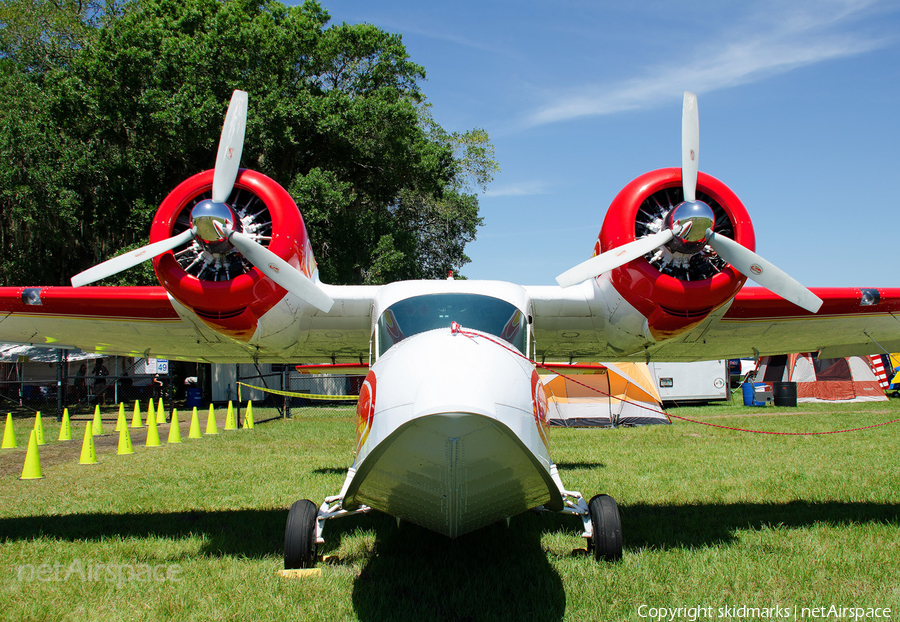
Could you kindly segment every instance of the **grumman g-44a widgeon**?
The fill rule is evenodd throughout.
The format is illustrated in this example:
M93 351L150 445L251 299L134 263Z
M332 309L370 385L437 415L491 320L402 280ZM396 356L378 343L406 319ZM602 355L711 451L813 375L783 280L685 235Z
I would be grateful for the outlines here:
M609 205L592 258L560 274L557 286L522 286L506 282L451 280L397 282L382 286L333 286L321 283L301 213L288 192L261 173L239 168L248 103L247 93L235 91L227 114L214 169L197 174L176 187L157 209L147 246L112 259L71 278L73 287L0 287L0 341L71 347L110 354L222 363L323 361L369 363L358 401L355 456L339 492L321 501L298 500L289 511L285 536L285 567L313 565L327 520L374 509L452 538L533 509L577 515L588 545L597 559L615 560L622 555L622 530L617 504L606 494L587 499L566 487L552 459L547 427L548 401L536 367L545 364L627 360L690 361L815 351L825 358L900 349L895 313L900 311L899 289L819 288L811 291L755 253L755 233L745 206L724 183L699 171L699 134L696 96L684 94L681 167L657 169L630 182ZM162 287L84 287L151 258ZM748 277L763 287L744 287Z

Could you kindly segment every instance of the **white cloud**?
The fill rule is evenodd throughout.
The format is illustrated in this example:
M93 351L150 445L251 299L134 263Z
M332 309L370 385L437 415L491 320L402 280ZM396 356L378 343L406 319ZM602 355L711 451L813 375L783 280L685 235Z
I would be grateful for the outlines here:
M722 33L716 41L705 39L683 58L677 58L647 70L643 76L615 84L589 84L576 88L526 116L522 124L531 127L589 116L601 116L629 110L650 108L680 98L684 89L705 93L752 82L801 67L833 59L860 54L886 45L892 39L872 37L870 33L855 33L840 29L873 7L873 2L848 0L832 2L766 4L755 17L739 20L741 25ZM678 45L691 39L681 38Z
M502 184L491 188L484 193L484 196L491 197L527 196L549 194L543 183L539 181L526 181L516 183Z

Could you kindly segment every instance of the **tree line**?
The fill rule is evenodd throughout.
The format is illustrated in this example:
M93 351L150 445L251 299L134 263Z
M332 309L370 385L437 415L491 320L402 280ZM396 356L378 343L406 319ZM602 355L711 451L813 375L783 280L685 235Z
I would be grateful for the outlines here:
M490 139L482 129L448 133L432 117L421 87L426 70L411 61L400 37L367 24L332 24L326 9L313 0L292 8L271 0L0 0L0 191L0 285L67 284L72 275L121 252L146 244L152 217L163 198L183 179L213 166L221 127L232 89L248 90L250 102L242 165L272 177L290 192L304 216L323 281L338 284L380 283L413 278L439 278L466 265L465 245L474 239L481 220L477 195L498 169ZM106 280L105 284L151 284L155 282L149 263Z

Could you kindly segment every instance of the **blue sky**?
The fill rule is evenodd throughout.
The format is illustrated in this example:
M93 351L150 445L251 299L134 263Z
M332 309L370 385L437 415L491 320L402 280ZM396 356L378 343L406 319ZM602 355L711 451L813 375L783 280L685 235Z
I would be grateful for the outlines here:
M368 23L401 35L412 60L425 67L428 77L422 86L437 121L449 132L481 127L489 132L502 170L479 200L485 224L467 251L472 260L462 271L468 278L497 279L532 285L555 284L555 276L589 257L610 201L625 184L647 170L680 165L681 106L684 89L698 93L700 117L700 169L724 181L742 199L755 225L758 253L808 286L900 286L900 277L893 268L900 199L900 3L863 0L642 2L493 0L443 2L348 0L321 0L335 23Z

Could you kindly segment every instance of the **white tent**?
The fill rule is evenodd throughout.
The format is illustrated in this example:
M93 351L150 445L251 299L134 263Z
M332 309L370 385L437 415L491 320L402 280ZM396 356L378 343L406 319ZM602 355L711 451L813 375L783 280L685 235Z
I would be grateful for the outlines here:
M542 378L548 400L548 418L550 425L563 427L626 426L671 423L662 408L661 399L645 363L603 363L593 373L581 374L573 376L552 374Z
M796 383L798 403L888 401L886 396L870 365L868 357L852 357L833 359L819 359L812 353L761 357L756 375L756 382L768 382L787 381Z
M50 347L0 343L0 362L11 363L27 361L49 363L56 363L58 359L58 349ZM67 354L67 360L72 362L105 357L105 355L96 353L86 353L79 349L68 349Z

